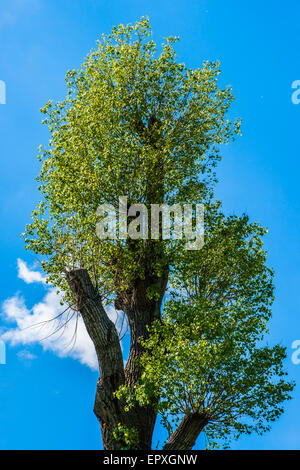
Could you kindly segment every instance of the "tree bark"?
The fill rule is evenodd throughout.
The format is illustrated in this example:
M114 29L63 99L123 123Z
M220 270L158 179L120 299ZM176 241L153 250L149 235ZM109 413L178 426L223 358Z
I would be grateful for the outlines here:
M137 279L129 290L118 296L116 302L116 308L122 309L126 313L130 329L130 348L128 360L125 369L125 385L132 388L137 383L141 376L142 372L140 364L140 358L144 351L141 341L147 339L149 336L148 328L155 319L160 319L161 313L161 305L167 284L168 272L166 271L164 278L158 278L149 274L150 269L145 280ZM139 433L140 445L141 450L151 450L152 437L157 415L155 403L146 407L137 406L131 409L131 413L132 423ZM147 288L154 284L158 285L161 293L159 299L153 300L149 300L147 296Z
M143 286L139 283L129 297L127 291L126 300L131 299L128 304L123 299L122 307L128 318L131 335L131 341L129 358L124 372L123 359L119 337L115 326L106 314L99 295L91 280L86 269L76 269L67 274L68 283L76 301L77 307L81 314L88 333L92 340L96 351L99 365L100 377L97 384L94 411L100 423L102 435L103 446L105 450L117 450L122 448L122 443L115 440L113 433L117 428L119 423L129 428L134 428L138 431L139 441L139 450L150 450L156 417L155 406L140 407L136 406L128 412L125 411L123 401L118 399L114 395L121 385L133 386L141 376L139 361L143 349L139 339L148 337L147 325L151 325L152 321L160 316L161 299L154 301L148 301L146 294L147 283ZM166 284L165 279L162 286L164 291Z
M175 431L170 437L162 450L188 450L192 449L195 444L196 440L200 433L208 423L207 417L199 413L195 412L185 416L182 420L178 427Z
M151 278L137 281L131 291L118 298L119 305L127 315L130 327L131 339L129 357L125 370L119 337L115 326L106 313L99 294L94 286L86 269L78 269L67 273L67 279L71 290L76 300L77 308L81 314L88 333L94 344L99 364L100 376L97 384L94 411L100 423L104 450L118 450L122 448L123 443L115 439L114 432L118 428L118 424L124 425L128 428L135 428L138 432L140 450L150 450L156 417L155 405L144 407L137 406L128 412L125 411L123 401L116 398L114 394L121 385L134 386L141 376L141 370L139 362L143 349L140 339L146 339L149 333L147 327L156 319L160 318L161 303L164 295L167 283L167 272L164 278L155 279ZM180 424L164 446L164 450L187 450L192 449L198 436L208 422L206 417L198 413L191 413L183 418ZM155 282L159 283L161 294L160 299L150 300L146 296L147 287Z
M100 376L97 386L94 411L100 423L102 434L103 446L105 450L112 449L119 449L122 445L116 441L113 436L113 432L119 423L124 422L124 411L121 402L114 396L114 392L125 383L125 378L122 353L118 334L114 324L108 317L103 307L99 294L92 283L88 272L84 269L78 269L68 273L67 277L70 288L76 300L78 310L80 311L88 333L94 344L99 364Z

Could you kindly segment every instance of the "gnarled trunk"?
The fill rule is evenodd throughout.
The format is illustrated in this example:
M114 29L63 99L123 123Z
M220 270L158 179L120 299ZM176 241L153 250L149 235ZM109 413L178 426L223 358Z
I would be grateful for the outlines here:
M192 449L195 444L196 440L200 433L208 423L207 417L199 413L195 412L184 417L178 427L175 431L170 437L164 447L164 450L187 450Z
M99 364L100 376L97 386L94 411L100 423L104 449L120 449L120 444L113 438L113 432L119 422L123 422L124 411L121 402L114 396L114 392L125 383L125 378L122 353L119 340L118 334L114 324L108 317L103 307L100 296L93 285L88 272L84 269L78 269L68 273L68 280L70 288L73 293L77 303L77 307L81 314L85 324L88 333L94 344Z
M151 324L155 318L160 318L160 310L163 293L160 299L155 301L147 300L146 291L148 283L139 283L132 291L130 296L121 295L118 301L128 318L131 336L130 354L124 371L122 353L118 333L114 324L108 317L103 307L101 299L89 276L88 272L84 269L71 270L67 275L68 283L77 303L77 307L81 314L89 335L94 343L99 364L100 376L97 384L94 411L100 423L102 435L103 446L105 450L118 450L122 448L123 443L115 439L114 434L120 424L128 428L137 430L139 439L139 449L150 451L153 431L156 419L156 412L154 406L141 407L137 406L126 413L123 401L116 398L115 393L121 385L133 386L141 376L141 370L139 360L144 350L139 339L148 337L147 326ZM167 282L165 278L161 283L161 288L164 293Z
M144 280L137 280L131 290L118 296L117 305L120 308L126 313L129 324L131 341L129 355L125 370L125 382L126 386L133 387L139 380L142 372L140 364L140 358L144 351L141 341L149 337L149 333L148 328L155 319L160 319L161 303L166 289L168 273L167 272L164 278L157 278L149 277ZM157 415L155 408L155 403L146 407L136 406L130 410L131 416L131 423L139 432L140 449L147 450L151 450L152 437ZM161 293L159 300L149 300L147 296L147 288L155 283L158 285Z

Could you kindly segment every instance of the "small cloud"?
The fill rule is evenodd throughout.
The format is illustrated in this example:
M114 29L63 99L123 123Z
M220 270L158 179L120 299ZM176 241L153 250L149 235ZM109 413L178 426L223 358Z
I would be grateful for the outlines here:
M33 11L39 4L38 0L12 0L8 4L8 2L1 11L0 24L0 29L7 26L12 26L16 24L26 13L30 15Z
M37 358L37 356L33 354L29 351L25 350L22 350L17 353L18 358L23 361L31 361Z
M24 261L19 258L17 259L18 269L18 277L28 284L34 283L36 282L45 284L46 282L46 277L43 277L41 273L38 271L31 270Z

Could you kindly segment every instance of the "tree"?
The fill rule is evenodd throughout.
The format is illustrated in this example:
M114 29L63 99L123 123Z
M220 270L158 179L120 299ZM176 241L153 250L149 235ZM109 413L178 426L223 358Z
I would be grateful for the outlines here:
M33 221L26 227L25 238L26 247L43 256L42 265L51 283L64 293L64 300L83 320L95 347L99 363L100 375L96 390L94 411L100 423L104 449L150 449L155 422L159 413L170 432L165 449L191 449L203 428L212 436L228 436L232 429L237 435L254 430L261 432L282 412L282 403L289 398L293 385L283 378L284 347L257 346L265 333L273 296L272 273L267 267L261 239L264 231L258 224L249 222L247 217L224 217L219 201L214 201L215 167L219 159L219 147L239 134L240 120L232 122L226 117L233 98L231 88L220 89L217 82L220 72L218 63L205 62L201 68L192 70L177 62L174 46L176 38L168 37L159 54L152 39L149 21L145 17L134 25L120 26L99 41L97 48L89 54L80 69L67 72L67 99L54 105L50 100L42 110L51 134L49 146L40 148L41 170L38 180L43 199L33 213ZM205 208L205 243L201 251L185 249L186 239L115 238L101 240L96 234L100 203L118 207L120 196L127 196L127 204L143 203L147 209L153 204L203 204ZM110 320L105 308L110 305L121 311L130 332L130 352L125 368L119 328Z

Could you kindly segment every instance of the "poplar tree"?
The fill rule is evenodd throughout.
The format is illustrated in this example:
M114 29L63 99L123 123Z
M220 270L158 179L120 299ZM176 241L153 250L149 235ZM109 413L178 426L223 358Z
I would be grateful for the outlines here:
M273 296L272 271L267 267L262 238L265 231L258 223L250 222L246 215L226 217L213 194L216 179L215 168L220 158L220 148L239 134L240 122L227 118L233 98L231 87L219 88L219 63L204 62L200 68L191 69L177 60L175 49L176 37L168 37L159 49L153 40L148 18L143 18L134 25L120 25L101 38L78 70L69 71L66 78L67 94L64 100L55 104L50 100L42 110L51 135L48 146L40 147L41 170L37 180L42 197L24 234L26 247L42 257L42 265L49 282L61 292L69 308L82 318L97 353L100 375L96 389L94 411L100 424L104 449L151 449L153 431L157 418L161 418L169 433L164 449L191 449L201 431L205 431L213 442L253 431L263 433L283 411L283 404L289 397L294 385L286 379L283 363L286 353L283 346L266 346L263 341L271 311ZM205 213L205 241L201 250L187 250L185 237L178 239L125 238L101 239L96 234L99 204L110 204L117 208L120 196L126 196L128 205L142 203L150 210L151 204L203 204ZM121 347L122 335L120 323L115 324L107 313L113 305L129 328L130 346L128 357Z

